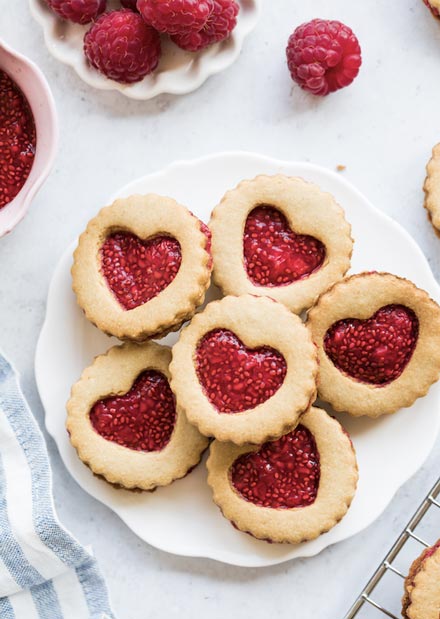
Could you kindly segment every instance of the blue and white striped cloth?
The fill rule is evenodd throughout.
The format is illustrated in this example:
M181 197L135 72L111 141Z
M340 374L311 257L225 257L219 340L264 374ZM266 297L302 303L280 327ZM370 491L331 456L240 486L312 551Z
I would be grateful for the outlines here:
M52 477L44 439L19 387L16 372L0 353L0 619L114 619L106 587L92 554L83 547L62 527L55 513L52 494Z

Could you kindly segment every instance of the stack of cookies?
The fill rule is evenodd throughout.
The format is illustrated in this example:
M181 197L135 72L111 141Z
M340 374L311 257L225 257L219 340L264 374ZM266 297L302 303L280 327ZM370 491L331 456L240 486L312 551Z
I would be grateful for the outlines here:
M208 226L172 199L155 195L131 196L101 210L78 240L72 272L74 292L87 318L103 331L126 342L96 359L72 388L67 421L71 441L82 461L110 483L129 489L154 490L190 473L209 446L208 479L215 503L236 528L265 541L297 543L314 538L334 527L345 515L357 489L358 469L352 441L338 421L314 405L317 395L337 411L373 417L393 413L424 395L440 375L440 308L430 297L410 282L388 273L368 272L347 277L353 248L350 226L334 197L302 179L276 175L246 180L227 193L214 209ZM212 278L224 296L201 309ZM181 328L177 342L172 349L151 341Z

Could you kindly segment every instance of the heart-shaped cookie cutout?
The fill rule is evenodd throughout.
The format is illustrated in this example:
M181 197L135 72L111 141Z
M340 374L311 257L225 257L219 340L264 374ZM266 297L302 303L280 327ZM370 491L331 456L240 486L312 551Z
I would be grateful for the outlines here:
M231 468L231 482L236 491L246 500L259 506L277 509L288 509L305 507L313 504L317 495L320 478L320 459L315 440L311 432L300 424L295 430L277 440L264 444L258 451L244 454L235 461Z
M270 347L266 346L253 349L247 347L232 331L225 329L216 329L207 333L198 344L196 354L196 368L198 379L204 390L206 396L214 407L221 413L237 413L252 409L272 397L281 386L286 375L287 367L286 362L282 354Z
M280 211L270 205L262 205L253 209L248 216L245 225L243 240L244 263L248 277L254 285L270 287L285 286L309 276L321 267L326 257L326 249L322 242L312 236L295 233L290 227L286 218Z
M363 320L350 318L341 320L332 325L324 337L324 348L326 353L336 367L351 377L362 382L377 385L385 385L396 379L401 375L411 358L417 343L419 328L419 321L414 311L402 305L392 304L381 308L367 320Z
M101 249L101 270L111 290L121 306L126 310L131 310L149 301L155 297L171 283L177 275L182 261L181 248L179 242L170 236L162 235L145 240L140 239L132 233L119 231L112 234L107 237Z
M176 419L175 401L167 379L162 373L155 370L149 370L144 372L137 378L132 387L125 395L111 396L96 402L90 412L90 422L97 433L107 440L136 451L155 452L163 450L171 439Z

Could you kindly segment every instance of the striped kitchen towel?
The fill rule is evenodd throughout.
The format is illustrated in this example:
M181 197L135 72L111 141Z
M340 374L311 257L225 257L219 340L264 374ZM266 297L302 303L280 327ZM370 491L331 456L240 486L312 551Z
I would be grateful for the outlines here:
M52 492L52 477L44 439L19 387L16 372L0 353L0 619L109 619L114 617L109 602L107 590L93 555L76 541L61 525L55 513Z

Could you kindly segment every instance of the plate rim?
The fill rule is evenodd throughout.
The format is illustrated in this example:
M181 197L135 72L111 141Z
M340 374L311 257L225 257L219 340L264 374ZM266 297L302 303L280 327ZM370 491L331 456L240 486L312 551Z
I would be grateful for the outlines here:
M436 415L437 425L431 436L431 443L428 449L419 456L412 472L395 475L395 490L388 498L376 503L376 508L368 523L363 524L351 533L329 543L317 544L316 548L303 544L301 556L295 557L288 556L260 558L256 560L251 554L248 561L244 560L242 555L234 555L234 548L230 549L226 552L217 552L215 557L184 546L184 541L177 552L171 547L148 540L138 527L128 522L124 514L109 502L96 496L74 476L65 461L57 439L57 433L51 429L51 416L47 414L41 372L44 338L48 327L50 300L55 294L57 277L64 270L66 261L72 259L72 250L78 239L74 239L60 256L52 273L46 303L45 317L38 338L35 354L34 373L39 396L45 412L44 423L47 431L54 441L63 464L74 481L95 500L103 504L119 517L129 529L143 541L162 551L178 556L208 559L239 567L256 567L260 568L284 563L288 561L315 556L330 546L349 539L362 532L375 522L392 502L396 494L420 469L431 454L440 431L440 415ZM165 175L175 168L192 167L216 160L243 158L280 167L298 165L304 170L320 174L339 183L370 207L377 216L386 220L398 229L405 239L419 255L423 264L424 276L430 278L433 288L437 289L437 300L440 300L440 286L433 274L426 257L419 245L411 235L400 223L378 208L359 190L349 181L328 168L309 162L283 160L254 152L234 150L213 153L194 159L177 160L159 170L142 176L128 183L112 194L109 203L117 197L129 191L131 186L139 183L146 179L154 179Z
M70 59L57 48L56 41L51 32L57 16L52 16L50 21L44 16L43 9L40 5L41 0L29 0L30 12L37 23L41 26L46 47L50 54L58 61L74 70L78 77L87 85L98 90L118 92L127 98L138 101L148 101L162 94L175 95L181 95L188 94L197 90L212 76L225 70L234 64L240 55L245 39L257 26L262 10L262 0L246 0L253 3L252 18L240 22L240 27L235 29L231 36L231 50L229 54L214 54L206 62L202 62L198 71L190 80L187 79L181 83L177 82L173 85L171 80L156 80L150 88L144 91L137 88L142 81L131 85L121 84L100 74L87 73L82 70L83 64L77 60ZM161 75L166 76L166 72Z

